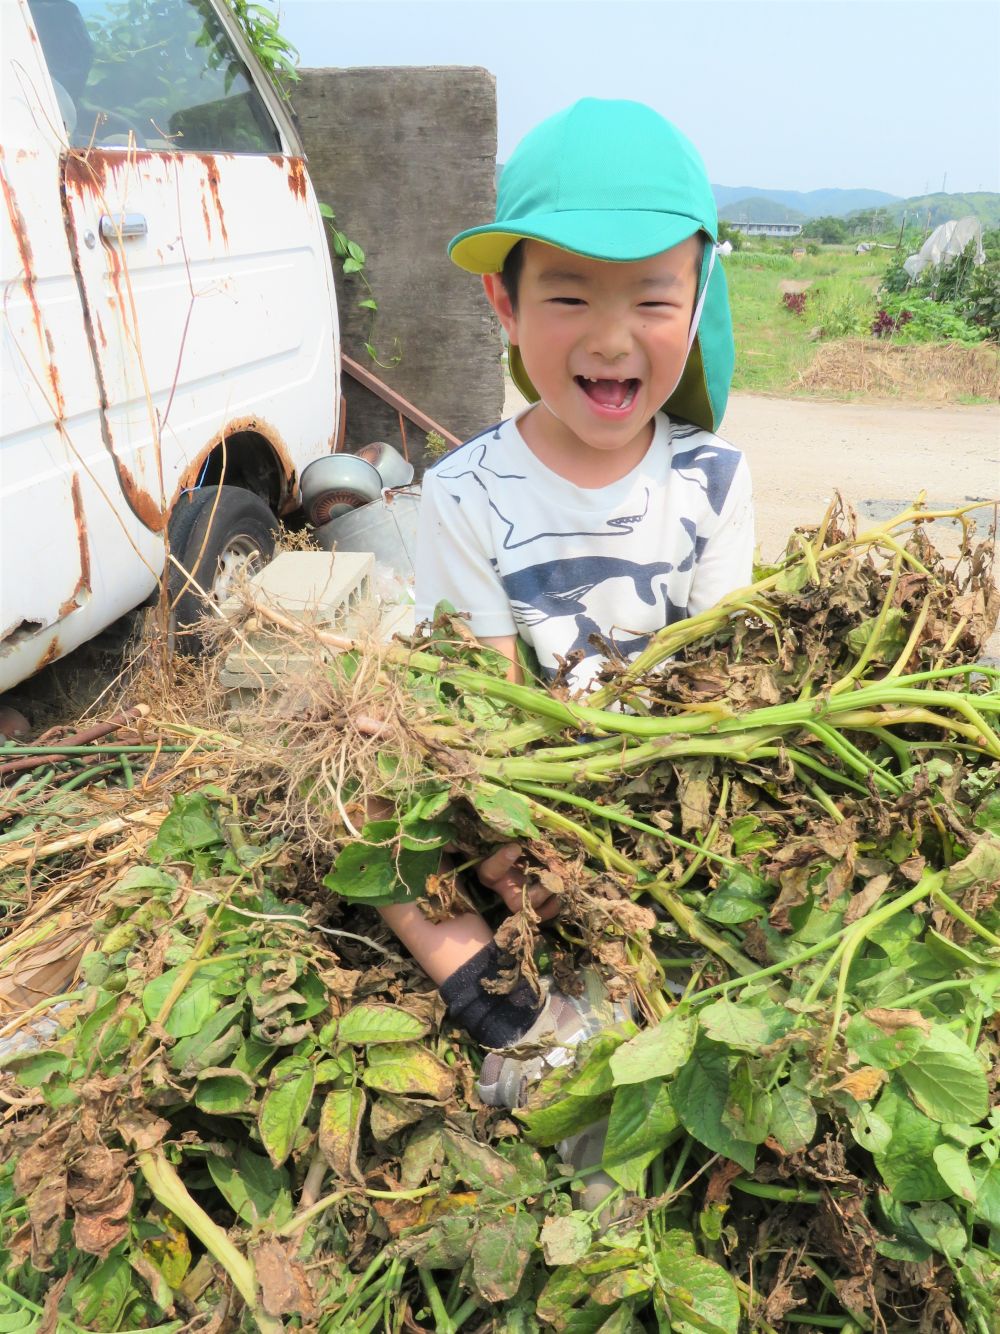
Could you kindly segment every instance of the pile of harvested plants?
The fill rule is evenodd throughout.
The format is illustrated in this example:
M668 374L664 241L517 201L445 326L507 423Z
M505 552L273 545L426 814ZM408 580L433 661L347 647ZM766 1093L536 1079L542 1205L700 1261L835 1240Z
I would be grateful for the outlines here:
M0 1329L197 1329L678 1331L717 1334L827 1329L996 1334L1000 1294L1000 906L1000 672L978 661L997 610L986 544L945 562L929 543L925 510L856 537L834 510L815 532L796 534L783 561L715 609L665 629L632 664L610 658L598 692L582 702L557 682L519 685L445 613L423 639L365 652L288 625L314 663L284 696L251 713L181 723L135 718L135 745L184 748L130 767L131 788L110 769L75 788L90 829L101 806L158 812L156 829L122 861L98 834L55 851L46 791L13 793L13 837L0 844L0 899L16 954L44 896L86 907L92 932L79 991L63 991L54 1034L3 1059L0 1191ZM558 921L543 933L529 906L497 924L515 976L551 972L567 989L584 962L633 1000L636 1019L592 1041L512 1115L481 1107L473 1089L481 1053L445 1019L437 996L370 909L409 896L439 918L482 896L464 872L495 845L521 844L530 879L562 898ZM553 1146L576 1129L607 1116L606 1169L623 1189L620 1218L608 1229L573 1207L571 1174ZM393 817L366 821L372 797L390 801Z

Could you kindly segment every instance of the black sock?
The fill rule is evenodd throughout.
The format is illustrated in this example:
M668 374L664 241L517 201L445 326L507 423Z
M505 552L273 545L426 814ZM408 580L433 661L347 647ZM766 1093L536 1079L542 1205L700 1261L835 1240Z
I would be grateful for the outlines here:
M440 994L445 1001L451 1018L463 1026L476 1042L487 1047L502 1048L513 1044L530 1028L541 1011L543 1003L526 980L521 979L509 994L497 995L484 989L482 982L499 980L501 973L511 966L512 960L492 941L438 986Z

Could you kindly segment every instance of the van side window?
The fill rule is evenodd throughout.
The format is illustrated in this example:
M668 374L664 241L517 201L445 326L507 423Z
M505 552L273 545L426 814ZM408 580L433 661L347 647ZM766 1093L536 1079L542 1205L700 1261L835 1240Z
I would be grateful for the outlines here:
M154 150L275 154L282 151L279 133L244 64L209 0L28 0L71 145L80 148L135 145Z

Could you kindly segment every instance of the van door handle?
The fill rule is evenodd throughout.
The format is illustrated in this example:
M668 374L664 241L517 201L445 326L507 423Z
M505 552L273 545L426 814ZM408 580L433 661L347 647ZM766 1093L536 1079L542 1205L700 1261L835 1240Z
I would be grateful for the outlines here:
M126 213L113 215L105 214L100 217L100 232L103 239L110 241L134 239L148 234L148 224L145 216L137 213Z

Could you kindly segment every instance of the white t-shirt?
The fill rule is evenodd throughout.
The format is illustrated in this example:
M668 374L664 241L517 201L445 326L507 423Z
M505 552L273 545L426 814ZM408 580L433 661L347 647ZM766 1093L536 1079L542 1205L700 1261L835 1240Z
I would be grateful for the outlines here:
M568 680L574 688L588 688L605 655L590 642L593 635L612 643L620 656L633 658L660 628L712 606L722 596L750 582L754 539L750 475L742 453L715 435L659 413L650 449L634 470L608 487L581 489L550 470L528 449L513 417L456 448L427 471L424 479L416 562L416 619L430 618L438 600L450 601L479 638L518 634L533 647L543 670L552 675L571 650L582 650L585 655Z

